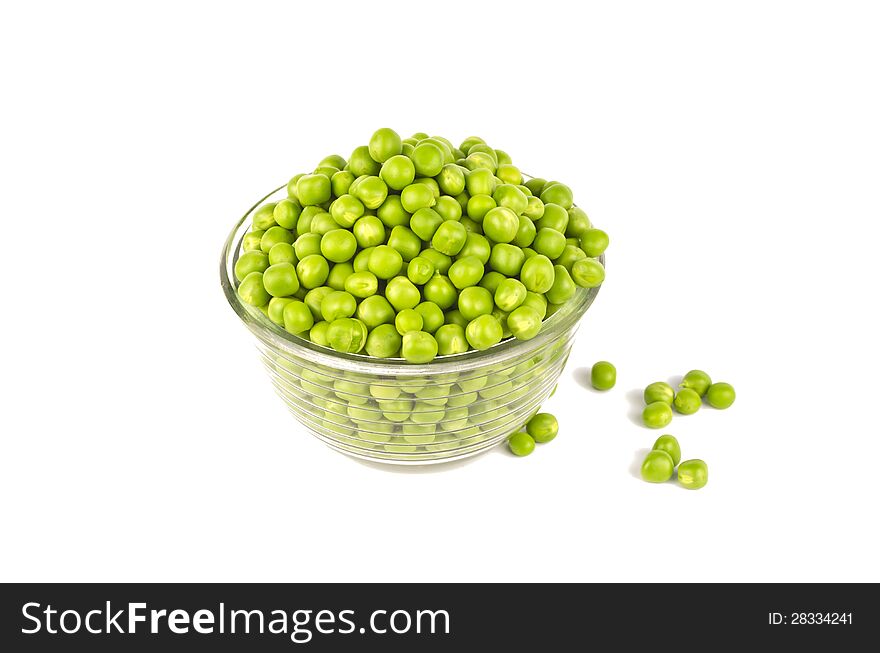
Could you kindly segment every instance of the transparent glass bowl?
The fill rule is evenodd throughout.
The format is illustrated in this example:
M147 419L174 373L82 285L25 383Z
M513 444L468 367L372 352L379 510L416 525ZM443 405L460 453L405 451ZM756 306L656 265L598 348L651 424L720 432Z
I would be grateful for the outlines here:
M249 231L253 211L265 202L286 198L286 185L261 198L240 220L225 242L220 265L221 284L231 307L257 339L259 352L278 393L299 422L333 449L362 459L395 464L424 464L445 462L471 456L491 448L521 428L551 394L567 360L580 319L593 301L599 289L578 289L574 297L543 323L540 334L528 341L509 339L488 349L441 357L425 365L410 364L401 359L376 359L363 354L340 353L291 334L268 319L260 310L243 302L238 295L234 269L243 236Z

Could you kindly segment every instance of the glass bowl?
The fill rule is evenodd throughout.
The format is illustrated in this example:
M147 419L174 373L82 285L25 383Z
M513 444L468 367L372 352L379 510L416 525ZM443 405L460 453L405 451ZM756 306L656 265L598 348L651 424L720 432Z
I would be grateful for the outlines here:
M486 350L438 357L429 364L411 364L401 359L376 359L363 354L340 353L283 330L260 310L240 300L234 270L243 237L249 230L253 211L266 201L277 201L288 196L284 185L259 200L238 222L224 245L220 268L221 284L230 305L257 340L259 353L277 392L299 422L310 432L336 450L365 460L398 464L429 464L456 460L486 451L522 428L553 391L569 355L580 320L599 290L578 288L576 295L543 323L539 335L525 342L510 338Z

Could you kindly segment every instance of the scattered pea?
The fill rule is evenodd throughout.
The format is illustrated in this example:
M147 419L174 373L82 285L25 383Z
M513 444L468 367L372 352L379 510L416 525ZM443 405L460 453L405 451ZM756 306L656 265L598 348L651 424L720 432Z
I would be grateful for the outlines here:
M682 461L678 467L678 482L684 487L688 489L699 489L705 486L708 481L708 466L704 461L697 459Z
M613 388L616 382L616 368L610 362L604 361L599 361L592 366L591 371L591 383L594 388L598 390L605 391Z
M717 409L724 409L728 408L734 403L736 396L734 388L730 384L723 382L718 382L710 385L706 394L706 399L711 406Z

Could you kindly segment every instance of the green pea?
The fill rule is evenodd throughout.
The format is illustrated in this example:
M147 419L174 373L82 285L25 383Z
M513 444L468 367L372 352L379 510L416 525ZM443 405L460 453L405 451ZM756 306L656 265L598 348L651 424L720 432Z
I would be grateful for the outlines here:
M357 353L363 348L368 335L367 328L364 323L357 319L351 318L340 318L331 322L327 332L327 339L330 346L336 351L348 353Z
M237 280L241 281L249 274L254 271L263 272L270 266L270 260L268 256L260 250L252 250L243 253L236 262L234 270L235 276Z
M556 204L545 204L542 217L537 221L536 226L539 229L550 229L558 232L562 234L566 231L569 219L569 214L564 208Z
M586 254L577 246L567 244L564 249L562 254L554 261L554 265L561 265L567 269L570 274L572 273L574 265L577 261L584 260L586 259Z
M479 150L475 152L475 148L483 146L478 146L473 147L465 160L464 165L473 172L477 170L484 169L491 173L494 180L494 174L497 168L497 160L493 149L491 152ZM488 151L492 148L486 148Z
M423 326L423 319L421 315L412 308L407 308L400 311L395 318L395 326L397 331L401 336L411 331L421 331Z
M481 168L472 170L466 175L466 189L470 196L478 195L493 196L497 182L491 170Z
M431 301L425 301L418 304L414 310L422 316L423 320L423 325L422 330L433 335L445 322L445 316L442 310L438 305Z
M407 276L412 283L419 285L424 285L434 275L434 265L430 260L422 256L415 256L409 263L407 269Z
M510 156L500 150L496 150L496 156L500 153L505 157L506 162L502 162L500 155L499 158L499 163L496 175L506 183L514 185L519 185L523 183L523 177L518 168L510 164Z
M512 210L506 207L497 207L490 210L484 217L482 223L483 231L486 236L497 243L510 243L517 234L519 227L519 218Z
M655 483L662 483L667 481L672 477L675 466L671 457L666 451L660 450L652 450L646 456L641 466L641 476L644 481Z
M357 318L363 322L368 328L373 329L382 324L393 324L396 314L394 309L385 297L378 295L373 295L364 299L358 306L356 314Z
M251 305L259 307L267 304L270 300L270 295L266 290L263 284L263 273L258 271L252 271L241 282L238 289L238 294L242 300Z
M385 162L396 155L400 155L402 148L402 144L400 136L393 130L389 128L379 128L372 136L369 142L368 149L371 158L380 163Z
M279 226L274 226L266 230L263 234L260 240L260 249L267 254L276 243L280 242L293 243L295 239L291 232Z
M386 234L384 225L378 217L374 216L365 216L357 220L353 227L353 233L358 246L362 248L373 247L384 243Z
M349 170L340 170L331 176L331 188L332 196L339 197L348 193L351 185L355 179L355 176Z
M325 165L320 165L314 169L314 174L320 174L326 176L330 180L334 174L341 170L335 166ZM332 185L331 188L332 191Z
M329 265L326 259L322 256L318 254L311 254L300 260L296 267L296 273L302 286L308 289L316 288L324 284L329 275Z
M413 149L412 158L416 172L419 176L432 177L439 174L445 163L445 159L443 151L436 144L428 142L421 142Z
M692 370L685 374L679 388L688 388L695 391L701 398L705 395L712 383L710 376L705 372L701 370Z
M309 233L299 236L293 244L296 256L300 261L311 255L320 255L321 252L320 245L323 235L315 233Z
M584 252L590 257L598 257L605 251L609 244L609 238L606 232L599 229L589 228L580 237L580 245Z
M321 313L324 320L332 323L335 319L353 317L357 308L357 303L354 297L350 294L344 291L332 291L325 296L321 303Z
M468 321L457 308L455 309L446 311L444 314L444 324L455 324L462 327L463 329L466 328Z
M648 404L660 401L665 403L671 406L674 399L674 391L671 385L665 382L655 382L648 385L644 391L644 402Z
M328 232L339 228L339 224L335 221L330 213L326 212L321 212L314 215L310 223L311 232L324 236L323 235Z
M322 236L320 247L322 255L327 259L335 263L339 263L349 261L354 255L357 249L357 241L352 232L345 229L333 229Z
M437 177L437 181L443 193L449 196L456 196L462 193L466 189L465 176L465 169L453 163L450 163L443 166L440 173Z
M672 420L672 410L668 403L658 401L647 405L644 409L642 414L643 422L648 428L663 428L669 424Z
M345 194L334 200L330 206L330 215L339 227L351 228L355 223L364 213L365 207L361 200L349 194Z
M518 279L508 278L502 281L498 286L494 294L494 300L497 307L505 311L510 312L517 308L522 304L526 297L527 291L525 287Z
M378 209L384 202L388 195L388 188L385 182L377 176L368 176L360 182L352 194L356 196L363 204L368 209Z
M470 321L482 315L490 315L494 306L494 302L492 294L487 290L479 286L465 288L459 295L458 300L458 309L465 318Z
M674 465L678 465L681 459L681 451L680 446L676 438L671 435L661 435L655 442L652 448L654 450L665 451L672 459Z
M411 159L403 155L399 154L389 158L383 164L379 175L389 188L400 191L413 182L415 178L415 167Z
M434 178L426 177L416 177L413 182L423 184L429 187L433 194L435 201L440 199L441 193L439 186Z
M492 196L498 206L509 208L518 216L524 212L528 205L528 198L517 186L509 184L498 184Z
M503 334L503 329L500 323L495 317L490 314L482 314L470 321L465 331L468 342L476 349L481 350L485 350L501 341ZM465 312L460 305L459 310L462 310L462 314L466 316ZM467 290L474 290L479 289L479 287L475 287Z
M576 293L577 287L567 270L564 266L558 265L554 265L554 280L553 284L546 294L547 300L552 304L561 305L568 301Z
M510 436L508 440L508 445L510 450L514 455L522 457L530 455L535 450L535 441L532 436L525 432L518 432Z
M452 262L452 258L432 248L422 250L420 256L429 260L433 264L435 271L441 274L446 274L451 266Z
M550 203L557 204L568 210L573 204L573 197L571 189L567 186L561 183L555 182L549 182L542 190L540 194L540 199L546 204Z
M519 225L513 240L513 244L521 248L528 247L534 242L536 234L536 228L532 220L525 216L518 216Z
M681 462L678 468L678 480L681 485L688 489L699 489L705 486L708 481L708 466L704 461L697 459L690 460Z
M494 270L486 273L478 284L480 286L488 290L493 296L500 284L506 279L505 275L500 272Z
M385 289L385 297L389 302L398 312L408 308L413 308L421 301L421 294L419 290L408 278L402 276L398 276L391 279L388 283Z
M348 165L350 171L357 177L365 175L378 175L381 168L380 163L376 161L371 157L368 146L359 146L354 150L349 158Z
M423 241L430 241L433 236L439 227L444 221L442 217L436 211L431 208L423 208L416 211L412 216L409 223L411 231Z
M333 289L325 286L321 286L316 288L309 290L303 298L304 303L309 307L315 320L322 320L321 305L326 295L333 291Z
M736 396L734 388L729 384L725 382L718 382L710 385L706 395L707 400L710 405L717 409L727 409L734 403Z
M373 250L368 261L368 269L380 279L387 280L394 277L401 271L403 264L403 259L400 253L391 247L384 245L380 245Z
M539 314L541 320L543 320L546 314L548 304L546 299L543 295L528 291L522 305L535 309Z
M521 248L507 243L498 243L492 247L489 264L492 269L506 276L510 277L517 276L521 270L525 260L525 255Z
M295 267L289 263L278 263L267 268L263 274L263 284L267 292L274 297L284 297L292 295L299 290L300 286Z
M481 138L477 136L470 136L463 140L459 147L459 148L463 153L467 154L469 150L473 145L480 144L485 144L485 141Z
M568 237L572 237L580 239L583 234L588 230L592 228L592 224L588 216L580 207L572 206L568 211L569 219L565 234Z
M564 235L558 231L547 228L542 228L537 231L537 234L532 244L532 248L540 254L547 256L551 260L560 257L566 245L566 241Z
M435 334L435 338L438 344L438 353L442 356L463 353L469 350L469 345L467 341L464 328L459 324L451 323L453 324L445 324L438 328Z
M273 213L273 221L280 226L286 229L291 230L295 229L297 222L303 208L295 201L291 199L283 199L274 206Z
M298 261L296 257L294 248L290 243L280 242L273 245L268 254L268 261L271 266L277 263L289 263L295 266Z
M242 242L242 249L244 252L255 251L262 251L260 246L262 237L266 231L263 230L255 230L244 235Z
M597 390L606 391L614 387L616 383L616 368L610 362L604 361L599 361L592 366L591 373L591 385Z
M330 199L331 195L331 188L330 179L324 175L320 174L314 174L310 175L305 175L298 180L296 186L296 194L300 204L303 206L322 204Z
M484 272L484 267L482 262L475 256L468 256L458 258L449 269L448 274L450 281L460 290L464 288L476 285L482 279Z
M522 266L519 278L529 291L540 294L544 294L552 288L555 278L555 270L552 262L546 256L538 254L538 255L526 258Z
M396 226L404 226L409 224L411 215L403 207L400 195L389 195L377 211L377 216L387 228L392 228Z
M483 221L486 214L497 207L495 200L491 196L487 195L478 194L470 196L467 202L466 211L468 217L479 223Z
M301 177L305 176L305 173L301 173L294 176L288 181L287 188L288 197L293 200L299 202L296 193L296 185Z
M428 185L419 183L414 183L405 187L402 191L400 195L402 206L405 210L411 214L422 208L430 208L436 204L436 199L432 190Z
M431 241L432 247L438 251L449 256L454 256L459 253L464 246L467 239L467 231L459 222L451 221L444 221L436 230Z
M357 253L352 262L355 273L356 272L368 271L369 260L376 247L368 247Z
M284 306L282 315L285 329L289 332L296 335L300 334L311 329L314 323L314 318L308 306L304 303L298 300L294 300Z
M468 232L464 246L458 255L459 259L463 258L472 257L476 257L483 266L489 261L491 253L491 246L488 240L480 234Z
M530 306L523 305L511 311L507 318L507 325L512 335L519 340L528 340L536 336L540 331L542 324L542 318L538 310Z
M451 308L456 302L458 298L458 293L455 287L448 278L438 273L433 276L424 286L424 295L425 299L436 304L443 310Z
M508 321L509 313L497 307L493 307L491 315L497 319L502 328L502 339L510 337L512 334L508 326Z
M267 311L269 319L276 324L283 326L283 308L289 303L296 300L292 298L280 297L272 297L269 302Z
M321 321L315 323L309 332L309 339L314 343L321 346L329 347L329 342L327 338L327 332L329 328L329 323L325 321Z
M417 331L405 333L402 338L402 345L401 352L404 359L411 363L428 363L436 357L438 350L438 346L436 341L433 336L425 332Z
M434 208L436 212L440 215L442 219L446 221L450 220L455 221L460 221L462 214L462 208L454 198L444 195L437 199L437 202Z
M525 181L524 185L530 189L533 195L540 196L541 193L544 187L547 183L546 179L538 178L533 178Z
M378 279L374 274L368 271L361 271L359 272L353 272L345 278L343 289L356 298L363 299L375 295L378 290Z
M557 419L552 414L546 413L538 413L527 422L526 429L529 435L538 443L546 443L551 441L557 436L559 427Z
M598 260L587 258L575 261L571 270L571 276L578 285L585 288L592 288L600 286L604 282L605 276L605 270L603 265Z
M403 262L408 262L419 255L422 245L420 238L408 228L404 226L397 226L392 229L387 245L401 254Z
M253 230L266 230L273 226L276 226L276 222L274 218L274 210L276 206L276 203L268 203L255 210L252 217Z

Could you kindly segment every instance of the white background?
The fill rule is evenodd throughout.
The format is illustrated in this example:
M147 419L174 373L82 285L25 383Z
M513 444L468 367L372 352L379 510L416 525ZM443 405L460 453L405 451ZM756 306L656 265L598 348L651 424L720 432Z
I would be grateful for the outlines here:
M233 9L218 3L6 3L0 15L3 257L0 513L0 580L336 581L341 580L880 581L877 280L880 161L879 20L873 2L579 3L548 2L244 3ZM607 282L585 320L558 392L546 407L561 421L561 435L527 459L515 459L502 448L459 465L410 471L363 464L335 453L302 431L273 392L248 334L225 302L218 279L219 251L230 227L259 196L334 151L346 155L380 126L443 134L457 142L475 132L509 153L526 172L568 182L594 222L611 233ZM710 466L710 483L699 493L641 482L631 473L639 455L658 435L635 422L645 384L680 375L694 366L735 385L739 397L732 409L676 418L671 426L687 457L702 457ZM600 358L617 363L618 387L604 395L584 388L584 369Z

